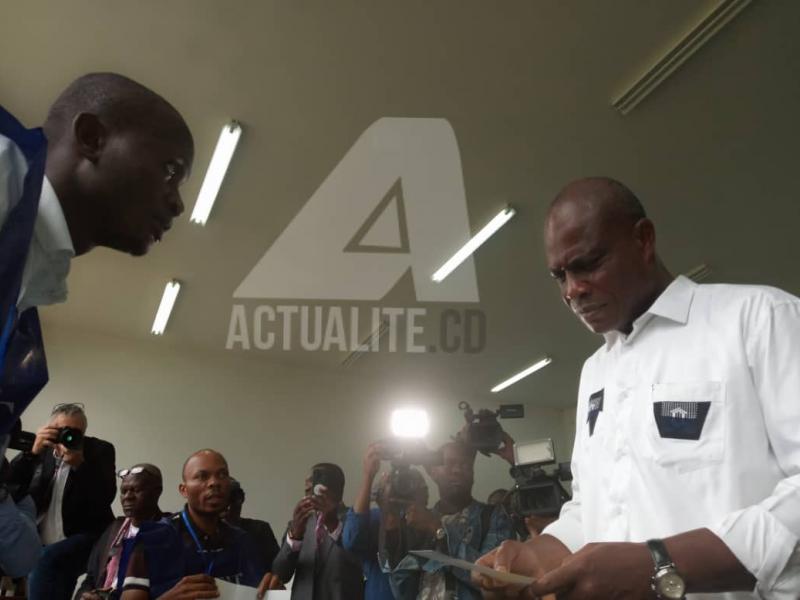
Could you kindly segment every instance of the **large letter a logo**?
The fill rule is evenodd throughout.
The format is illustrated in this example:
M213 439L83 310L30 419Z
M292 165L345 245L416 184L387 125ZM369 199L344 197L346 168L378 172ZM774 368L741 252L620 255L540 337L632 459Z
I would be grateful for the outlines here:
M410 267L418 301L446 301L477 302L479 298L473 261L470 257L442 283L432 282L431 276L470 236L460 156L454 133L449 123L443 119L381 118L366 130L234 292L236 298L284 298L297 299L380 300Z

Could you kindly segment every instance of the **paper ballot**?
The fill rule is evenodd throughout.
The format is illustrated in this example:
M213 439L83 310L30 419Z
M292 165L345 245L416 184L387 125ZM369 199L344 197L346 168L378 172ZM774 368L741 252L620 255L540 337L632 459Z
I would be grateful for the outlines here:
M219 592L219 600L256 600L257 589L249 587L228 582L217 578L215 581ZM290 600L291 594L291 590L270 590L265 593L264 600Z
M415 551L411 550L410 553L421 557L466 570L476 572L486 576L492 579L506 583L526 586L531 584L535 581L533 578L516 574L500 572L485 566L454 558L438 552L430 550L421 550Z

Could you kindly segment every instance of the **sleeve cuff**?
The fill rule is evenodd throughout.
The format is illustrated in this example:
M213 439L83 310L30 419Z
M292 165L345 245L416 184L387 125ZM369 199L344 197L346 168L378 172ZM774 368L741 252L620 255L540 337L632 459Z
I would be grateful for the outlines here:
M543 529L542 534L550 535L556 538L569 549L573 554L585 545L583 533L580 523L568 518L560 518Z
M286 542L289 546L292 552L299 552L302 546L302 540L294 540L287 532Z
M778 519L760 506L753 506L731 514L709 529L723 541L742 564L757 580L757 588L764 598L771 598L770 592L782 576L798 544L798 537L793 533Z

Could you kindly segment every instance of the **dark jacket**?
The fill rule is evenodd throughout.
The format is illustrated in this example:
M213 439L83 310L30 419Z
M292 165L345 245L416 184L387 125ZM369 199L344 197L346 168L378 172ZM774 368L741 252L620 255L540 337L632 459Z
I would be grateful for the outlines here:
M286 537L281 548L272 565L272 571L285 583L294 576L291 596L292 600L362 600L364 592L364 580L360 558L341 547L341 539L336 543L327 535L322 536L322 546L317 548L316 529L317 516L308 519L301 549L293 553Z
M112 545L125 521L126 517L116 517L109 525L94 545L88 560L86 576L79 587L75 590L74 600L80 600L82 594L103 587L107 576L107 567L112 555ZM171 515L158 513L152 521L158 521ZM118 590L115 597L119 597L122 591ZM120 546L114 551L121 551Z
M269 523L257 519L241 518L234 526L243 530L247 535L248 542L252 544L254 557L261 561L264 572L271 571L273 561L279 550L279 545Z
M68 537L78 533L88 533L99 536L114 518L111 506L116 494L115 451L114 446L108 442L92 437L84 437L84 464L69 473L63 494L62 513L64 535ZM52 493L52 483L56 470L56 460L52 453L47 450L38 455L24 453L17 456L11 463L10 481L24 489L30 494L36 504L37 515L41 515L48 509Z

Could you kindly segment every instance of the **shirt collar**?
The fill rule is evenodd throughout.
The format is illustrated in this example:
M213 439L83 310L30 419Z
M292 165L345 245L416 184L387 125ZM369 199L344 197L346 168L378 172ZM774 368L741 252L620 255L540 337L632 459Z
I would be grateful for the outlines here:
M607 332L604 336L608 349L619 339L627 340L632 338L640 331L655 317L661 317L683 325L687 323L691 305L697 284L683 275L678 275L660 295L647 311L634 321L631 333L627 336L617 331Z
M54 188L48 178L44 177L40 196L38 214L35 226L37 236L44 250L48 254L64 253L71 257L75 255L74 248L64 214Z

